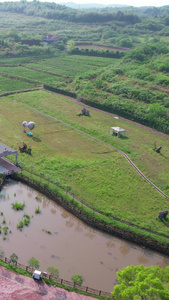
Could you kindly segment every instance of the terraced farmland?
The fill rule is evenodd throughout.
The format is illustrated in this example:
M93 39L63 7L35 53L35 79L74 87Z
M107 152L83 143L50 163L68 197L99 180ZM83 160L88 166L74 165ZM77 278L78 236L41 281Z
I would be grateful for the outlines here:
M38 60L34 58L19 58L4 60L1 65L0 70L0 75L3 75L3 81L11 81L11 89L9 83L9 89L2 84L1 87L2 91L14 90L32 87L35 85L41 85L45 84L59 87L67 84L68 81L71 82L74 80L75 76L82 74L85 72L97 70L98 68L108 66L113 59L105 58L95 58L83 56L74 56L64 55L64 56ZM13 84L12 82L10 78L12 78ZM6 80L5 77L9 78ZM15 82L17 83L15 86Z
M12 78L1 76L0 77L0 93L6 91L4 92L9 91L11 91L25 89L33 88L35 85L35 84L28 82L24 82L26 81L19 80Z

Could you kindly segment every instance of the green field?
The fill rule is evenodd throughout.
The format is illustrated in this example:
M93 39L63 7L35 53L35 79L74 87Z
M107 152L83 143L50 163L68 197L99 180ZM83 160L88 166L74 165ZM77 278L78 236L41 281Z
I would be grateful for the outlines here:
M36 85L28 82L26 82L12 78L0 76L0 93L5 91L18 90L30 88L32 88Z
M47 116L6 98L1 98L1 112L2 116L0 129L2 138L1 141L16 149L25 142L32 147L32 156L25 154L19 154L18 161L24 163L25 169L32 171L36 174L41 176L70 192L82 200L87 204L110 217L115 217L144 228L149 229L168 236L169 232L168 225L164 223L157 221L158 211L168 208L168 200L159 194L147 183L142 179L125 159L113 149L110 146L113 146L126 152L129 156L147 177L159 186L165 192L169 194L168 177L169 140L154 133L134 125L90 109L90 117L78 117L77 115L83 107L74 103L64 97L42 91L32 92L13 95L11 98L24 103L48 115ZM25 120L34 120L36 124L33 138L30 138L22 132L23 129L21 124ZM119 139L109 134L111 126L121 126L127 130L127 137ZM49 115L64 122L111 145L109 146L105 145L64 125L59 123ZM154 141L164 147L161 155L153 151ZM6 135L2 135L5 129Z
M3 60L0 69L0 75L3 75L5 77L0 77L1 82L2 80L1 89L2 91L15 90L27 88L32 87L36 85L41 85L45 84L60 87L65 86L63 87L68 88L68 80L69 82L69 89L71 89L71 83L77 75L83 74L86 72L93 72L101 67L108 66L112 61L112 59L106 58L95 58L83 56L77 56L67 55L63 55L44 59L42 58L37 61L37 59L28 57L26 58L19 58ZM117 62L114 60L114 64ZM7 78L6 80L5 75Z

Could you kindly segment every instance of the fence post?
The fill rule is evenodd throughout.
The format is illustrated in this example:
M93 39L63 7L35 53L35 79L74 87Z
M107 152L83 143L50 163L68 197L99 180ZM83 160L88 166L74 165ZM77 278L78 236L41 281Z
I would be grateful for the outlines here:
M99 295L101 295L101 291L99 291Z
M7 259L5 256L5 264L7 260Z
M61 281L61 285L63 281L63 280L62 278Z
M88 291L88 287L86 287L86 293Z

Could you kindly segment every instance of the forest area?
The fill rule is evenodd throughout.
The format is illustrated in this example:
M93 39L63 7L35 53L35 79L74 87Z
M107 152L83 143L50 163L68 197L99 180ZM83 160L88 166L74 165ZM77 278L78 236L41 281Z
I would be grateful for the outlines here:
M25 72L21 79L33 85L46 84L75 94L76 98L89 104L107 111L116 113L127 118L157 129L166 133L169 133L169 91L168 87L169 81L169 6L161 7L143 7L139 8L131 7L108 7L93 9L73 9L66 6L53 3L34 1L30 2L22 1L18 2L0 2L0 70L1 82L10 76L12 67L16 68L12 75L14 80L21 80L17 67L33 68L40 73L47 72L62 78L52 67L49 61L48 66L44 66L44 59L50 59L56 57L67 58L70 62L70 73L76 63L77 57L83 58L82 64L86 65L89 58L93 59L94 69L88 69L64 76L57 84L51 84L50 80L40 79L27 78ZM43 36L47 34L59 36L60 40L44 46ZM96 58L101 57L105 62L104 66L97 65ZM9 90L3 85L2 92ZM59 68L66 69L65 65ZM75 46L80 43L81 47Z

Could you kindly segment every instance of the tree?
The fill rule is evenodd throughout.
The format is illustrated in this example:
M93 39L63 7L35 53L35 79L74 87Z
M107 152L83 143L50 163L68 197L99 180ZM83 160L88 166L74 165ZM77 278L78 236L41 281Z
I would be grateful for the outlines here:
M10 257L12 263L15 264L16 264L18 260L18 257L14 252Z
M20 35L19 37L18 32L16 28L11 28L8 34L9 37L13 38L15 42L21 41L20 40Z
M83 282L82 276L78 274L77 274L73 276L71 280L73 281L74 285L76 285L81 286Z
M70 39L67 43L67 50L70 51L74 50L75 48L75 41L71 40Z
M28 263L29 267L36 268L34 269L39 269L39 261L35 258L33 257L29 259Z
M158 266L154 267L144 267L143 265L135 266L131 265L117 272L117 275L119 284L114 287L114 291L111 293L114 300L131 300L129 299L138 300L152 300L156 299L160 300L165 300L169 299L169 290L168 286L169 282L169 266L163 269Z
M50 276L59 277L59 270L56 268L52 266L49 266L47 269L47 271L52 275Z

